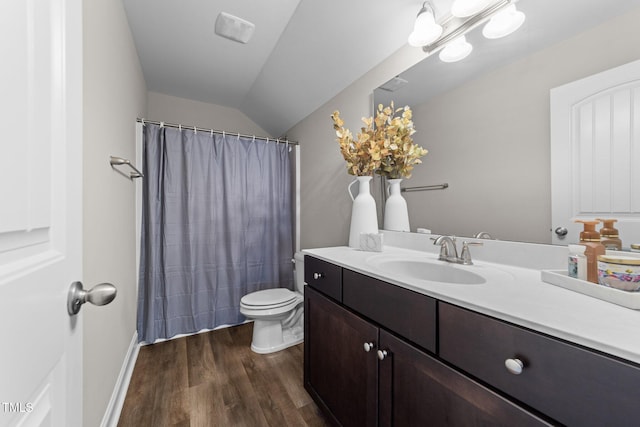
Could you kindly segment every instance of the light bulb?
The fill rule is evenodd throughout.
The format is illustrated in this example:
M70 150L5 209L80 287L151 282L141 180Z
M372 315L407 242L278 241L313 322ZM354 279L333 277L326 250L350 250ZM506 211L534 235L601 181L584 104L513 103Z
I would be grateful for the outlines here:
M522 12L517 10L515 4L511 4L504 9L495 14L485 26L482 32L485 37L489 39L495 39L507 36L517 30L523 23L525 19L525 14Z
M414 26L413 32L409 35L408 42L412 47L420 47L428 45L436 40L441 36L443 29L440 25L435 22L435 19L432 11L424 7L417 17Z
M473 49L472 45L466 41L466 37L462 35L448 44L444 49L440 51L439 57L442 61L447 63L459 61L465 58L470 54Z

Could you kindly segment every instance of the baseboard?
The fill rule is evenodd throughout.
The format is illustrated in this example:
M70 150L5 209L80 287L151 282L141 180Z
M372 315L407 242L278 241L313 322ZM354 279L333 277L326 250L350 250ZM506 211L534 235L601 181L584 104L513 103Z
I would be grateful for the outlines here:
M137 341L137 330L133 336L116 383L110 400L101 423L101 427L116 427L118 423L121 412L137 358L140 346Z

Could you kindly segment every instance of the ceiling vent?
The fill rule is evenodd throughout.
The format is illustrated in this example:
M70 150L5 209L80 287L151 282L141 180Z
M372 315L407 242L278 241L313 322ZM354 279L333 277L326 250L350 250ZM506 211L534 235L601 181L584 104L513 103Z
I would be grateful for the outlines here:
M222 11L218 16L215 25L215 33L220 36L227 38L231 40L246 44L250 39L253 34L255 27L253 23L232 15Z
M379 87L381 89L391 92L393 92L397 90L401 87L408 83L408 81L398 76L396 76Z

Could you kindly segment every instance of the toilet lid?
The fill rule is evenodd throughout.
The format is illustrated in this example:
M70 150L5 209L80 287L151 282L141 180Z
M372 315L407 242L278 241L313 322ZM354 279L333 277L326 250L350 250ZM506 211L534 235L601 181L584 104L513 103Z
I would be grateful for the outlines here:
M298 294L286 288L276 288L272 289L269 289L253 292L242 297L241 303L246 306L260 307L287 304L293 302L298 296Z

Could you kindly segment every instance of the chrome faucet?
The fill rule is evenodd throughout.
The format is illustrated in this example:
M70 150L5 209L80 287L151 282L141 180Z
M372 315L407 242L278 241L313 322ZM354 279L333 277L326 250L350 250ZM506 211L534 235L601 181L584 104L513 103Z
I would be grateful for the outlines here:
M446 236L442 235L434 240L434 245L441 245L439 260L458 263L459 261L455 240L455 236Z
M470 245L475 245L479 246L484 244L480 242L470 242L464 241L460 258L458 256L455 236L440 236L434 240L434 245L440 245L441 247L440 254L438 260L466 265L473 265L469 248Z

